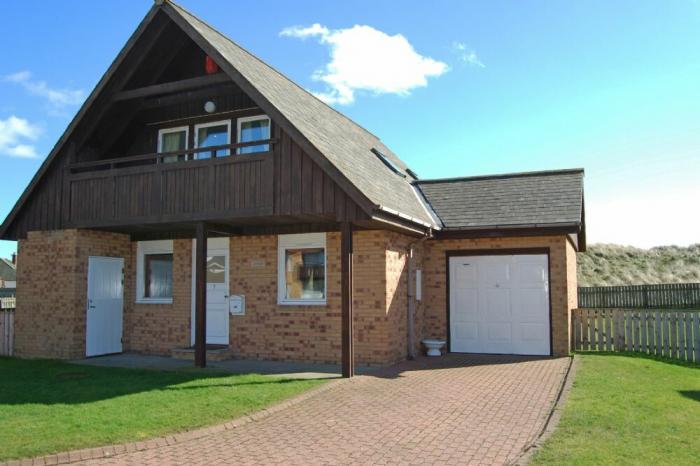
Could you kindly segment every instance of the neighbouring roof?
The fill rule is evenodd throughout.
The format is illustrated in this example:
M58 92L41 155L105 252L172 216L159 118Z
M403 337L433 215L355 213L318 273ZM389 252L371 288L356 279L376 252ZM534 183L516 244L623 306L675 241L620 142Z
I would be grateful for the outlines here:
M165 1L164 6L168 12L173 11L185 20L246 80L273 106L363 194L377 207L397 212L425 224L435 226L432 218L416 194L410 182L413 179L406 166L379 138L320 100L279 72L180 6L170 1ZM380 150L406 177L399 176L374 153L372 149Z
M16 266L9 260L0 257L0 280L7 281L16 281Z
M564 170L505 174L501 175L425 180L415 182L443 224L443 229L478 229L580 226L583 221L583 169Z

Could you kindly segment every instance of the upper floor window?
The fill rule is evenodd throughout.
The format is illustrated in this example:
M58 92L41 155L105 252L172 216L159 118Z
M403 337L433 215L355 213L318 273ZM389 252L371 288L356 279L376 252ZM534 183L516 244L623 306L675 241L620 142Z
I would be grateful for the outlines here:
M158 135L158 153L177 152L182 151L184 155L173 155L163 157L163 162L174 162L185 159L184 151L187 150L189 129L186 125L182 127L168 128L159 130Z
M269 117L264 115L240 118L237 120L238 130L238 142L241 143L267 140L270 139L270 129L271 123ZM261 152L266 152L270 150L269 144L262 144L258 145L254 145L238 148L237 154L247 154Z
M230 144L230 129L231 123L229 119L226 121L222 121L206 123L195 125L195 147L199 148L206 147L210 147L226 145ZM199 152L195 153L195 159L207 159L213 156L218 157L231 155L228 149L221 150Z

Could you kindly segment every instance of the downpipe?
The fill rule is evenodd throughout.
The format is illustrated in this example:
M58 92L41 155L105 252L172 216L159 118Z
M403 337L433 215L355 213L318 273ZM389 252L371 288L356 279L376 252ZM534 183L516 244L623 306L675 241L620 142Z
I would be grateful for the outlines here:
M423 243L428 239L432 237L432 229L426 235L418 240L412 242L407 246L408 264L407 309L407 360L415 360L415 327L414 323L415 311L415 297L416 291L415 268L415 257L414 250L416 246Z

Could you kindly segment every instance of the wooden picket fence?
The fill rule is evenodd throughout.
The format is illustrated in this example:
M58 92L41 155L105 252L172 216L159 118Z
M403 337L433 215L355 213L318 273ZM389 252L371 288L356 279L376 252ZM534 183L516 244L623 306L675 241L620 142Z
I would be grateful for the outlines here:
M619 351L638 352L700 364L700 311L676 311L625 309L575 309L572 313L572 323L571 334L574 350L589 351Z
M618 286L578 287L578 307L583 308L608 308L673 309L700 309L700 283L680 283L676 284L661 284Z
M15 309L14 308L0 308L0 356L12 356L14 347L14 321ZM8 298L4 298L1 300L5 301ZM5 305L3 301L0 305Z

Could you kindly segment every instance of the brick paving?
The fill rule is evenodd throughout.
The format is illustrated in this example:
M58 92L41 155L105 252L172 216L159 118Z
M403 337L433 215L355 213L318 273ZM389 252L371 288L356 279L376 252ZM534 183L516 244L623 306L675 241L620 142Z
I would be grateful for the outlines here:
M449 355L439 359L424 358L413 362L406 362L385 370L331 385L296 403L291 403L253 420L224 428L214 428L202 436L192 439L168 437L144 443L113 447L115 451L126 451L111 457L84 461L98 454L86 451L80 460L73 453L69 458L85 465L256 464L504 464L516 461L523 449L534 441L543 428L556 399L569 365L569 358L535 359L511 356L465 355Z

